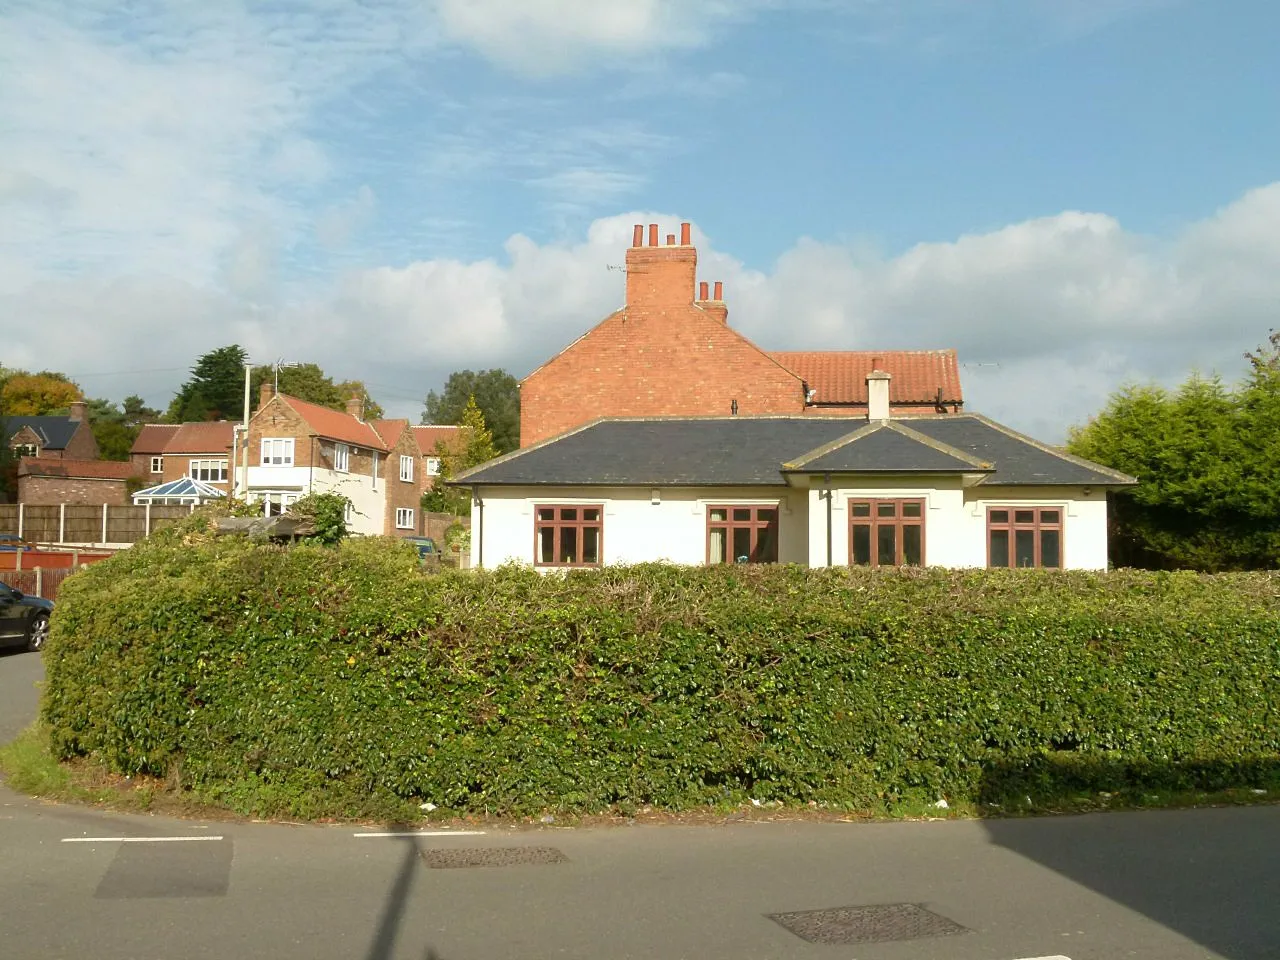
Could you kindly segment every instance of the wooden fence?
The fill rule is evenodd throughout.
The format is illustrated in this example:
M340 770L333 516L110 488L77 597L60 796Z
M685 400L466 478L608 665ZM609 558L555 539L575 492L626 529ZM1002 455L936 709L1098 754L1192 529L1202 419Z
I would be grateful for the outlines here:
M27 595L41 597L52 601L56 600L60 585L77 570L71 568L53 569L38 568L33 570L0 570L0 581L22 592Z
M191 513L193 506L99 506L72 504L49 505L3 504L0 508L0 533L14 534L35 543L96 544L119 544L134 543L156 530L173 523Z

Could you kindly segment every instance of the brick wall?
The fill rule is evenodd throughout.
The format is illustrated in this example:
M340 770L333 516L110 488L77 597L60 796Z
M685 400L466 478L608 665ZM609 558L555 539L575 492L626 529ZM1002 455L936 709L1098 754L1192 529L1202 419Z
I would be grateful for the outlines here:
M634 244L627 252L627 305L525 379L521 386L521 446L527 446L603 416L729 415L735 400L739 414L784 413L804 413L803 383L726 324L727 309L721 300L695 302L696 250L688 241L687 225L682 225L681 244L657 245L656 227L651 227L647 246L638 227Z
M216 488L229 493L231 485L230 481L233 475L233 465L231 457L231 449L219 452L199 453L186 453L164 454L163 459L163 472L159 475L150 473L149 456L144 467L149 485L164 483L180 479L189 475L191 460L227 460L227 482L206 481Z
M407 425L387 456L385 469L386 513L384 529L388 535L401 537L423 535L423 520L420 500L423 490L423 481L426 470L425 460L418 455L418 446ZM413 528L404 530L397 529L395 522L397 508L407 508L413 510ZM400 460L402 456L409 457L413 465L413 476L411 481L400 480Z
M310 440L311 428L281 397L273 396L269 398L264 394L262 405L250 420L249 431L249 466L259 466L261 457L261 441L265 438L295 438L295 466L319 466L317 452Z
M54 477L22 476L19 480L19 501L28 505L82 504L95 505L126 505L130 503L125 480L81 479Z
M88 460L97 459L99 455L99 448L88 421L82 420L64 449L63 456L67 459L84 459Z

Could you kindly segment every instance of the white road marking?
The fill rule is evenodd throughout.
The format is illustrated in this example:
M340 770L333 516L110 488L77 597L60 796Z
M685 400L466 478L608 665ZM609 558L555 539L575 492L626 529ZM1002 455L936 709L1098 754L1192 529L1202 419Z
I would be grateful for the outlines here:
M1053 956L1030 958L1025 958L1025 960L1070 960L1070 958L1060 955L1055 955Z
M447 830L429 831L386 832L375 832L353 833L354 838L386 838L409 837L433 837L456 836L477 836L484 835L485 831L469 831Z
M116 842L120 843L163 842L210 841L220 841L225 839L221 836L202 835L204 836L145 837L115 837L63 838L60 842L69 843L97 843Z

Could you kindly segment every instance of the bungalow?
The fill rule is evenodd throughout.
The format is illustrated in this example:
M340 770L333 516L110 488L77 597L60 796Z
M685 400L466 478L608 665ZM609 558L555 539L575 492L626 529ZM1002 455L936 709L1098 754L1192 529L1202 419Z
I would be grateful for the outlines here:
M1131 477L1075 457L972 413L916 414L890 418L889 374L875 369L867 377L868 417L793 415L604 418L462 473L453 482L472 490L472 565L482 567L515 561L550 569L659 561L696 565L735 562L791 562L815 567L929 565L955 567L1031 567L1099 570L1107 567L1107 491L1135 483Z

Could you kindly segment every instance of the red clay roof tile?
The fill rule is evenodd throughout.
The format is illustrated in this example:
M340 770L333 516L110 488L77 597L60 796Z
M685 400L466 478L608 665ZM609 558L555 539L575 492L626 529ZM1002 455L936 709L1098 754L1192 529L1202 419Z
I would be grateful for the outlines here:
M817 404L867 404L866 376L877 366L892 375L890 383L890 402L896 404L926 404L938 402L948 405L963 403L957 355L954 350L920 350L916 351L802 351L770 352L771 357L802 378L810 389L816 391L813 402Z
M165 454L206 453L215 454L226 454L233 444L235 423L229 421L185 422L171 438L164 450Z
M289 396L280 393L280 398L289 404L308 425L321 437L383 452L389 447L371 424L350 415L343 411L338 411Z
M168 442L181 427L176 424L144 424L141 429L131 448L131 454L148 455L158 455L163 453Z

